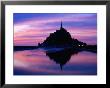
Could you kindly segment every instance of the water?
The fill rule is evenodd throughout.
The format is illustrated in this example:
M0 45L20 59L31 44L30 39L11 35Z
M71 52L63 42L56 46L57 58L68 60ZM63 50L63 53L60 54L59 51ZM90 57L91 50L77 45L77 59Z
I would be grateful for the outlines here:
M64 51L59 51L61 52L55 53L56 52L51 53L52 51L51 49L50 53L47 53L47 51L43 49L35 49L33 50L16 51L14 51L14 75L97 75L97 54L95 53L83 51L78 52L74 51L74 53L72 50L72 52L68 50ZM56 50L58 50L57 48ZM55 52L55 49L54 50Z

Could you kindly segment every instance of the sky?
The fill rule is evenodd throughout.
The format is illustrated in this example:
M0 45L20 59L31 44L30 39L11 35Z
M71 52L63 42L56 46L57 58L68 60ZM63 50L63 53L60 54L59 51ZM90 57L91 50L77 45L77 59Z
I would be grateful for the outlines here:
M13 14L14 34L14 46L35 46L39 43L42 43L49 35L51 33L55 32L55 31L60 29L61 22L62 20L63 27L71 34L72 38L74 38L91 45L97 44L97 14L95 13L15 13Z

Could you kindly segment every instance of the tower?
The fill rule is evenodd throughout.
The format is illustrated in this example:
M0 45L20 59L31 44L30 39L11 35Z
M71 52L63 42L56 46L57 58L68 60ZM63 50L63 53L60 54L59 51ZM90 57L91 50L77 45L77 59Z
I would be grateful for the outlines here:
M61 23L60 29L64 28L63 27L62 24L62 20Z

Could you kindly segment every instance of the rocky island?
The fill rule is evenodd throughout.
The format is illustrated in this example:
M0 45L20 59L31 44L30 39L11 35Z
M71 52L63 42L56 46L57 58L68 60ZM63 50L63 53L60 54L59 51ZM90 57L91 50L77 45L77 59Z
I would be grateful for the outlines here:
M46 40L44 40L44 42L40 44L39 42L38 47L66 47L64 48L69 47L77 47L81 46L79 47L83 46L83 47L87 45L87 44L77 40L77 39L72 38L69 32L67 32L67 31L64 27L63 29L62 23L61 21L61 25L60 30L56 30L56 32L52 33L50 33L49 37L46 38Z
M57 31L53 33L49 33L51 34L45 39L47 40L44 40L44 42L40 44L39 42L37 47L42 48L62 48L66 49L70 48L76 50L83 50L95 52L97 51L97 46L95 45L88 45L85 43L71 37L70 33L64 28L63 27L62 23L61 21L61 25L59 30L55 30Z

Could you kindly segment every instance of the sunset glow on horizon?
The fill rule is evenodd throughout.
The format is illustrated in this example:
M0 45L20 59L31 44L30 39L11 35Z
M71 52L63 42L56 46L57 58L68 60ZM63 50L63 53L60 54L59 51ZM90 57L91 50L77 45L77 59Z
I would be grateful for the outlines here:
M61 20L63 23L63 27L71 34L72 38L74 38L91 45L97 44L97 14L95 13L15 13L13 14L14 30L14 46L34 46L38 44L38 43L42 43L49 35L51 33L55 32L55 31L60 29Z

